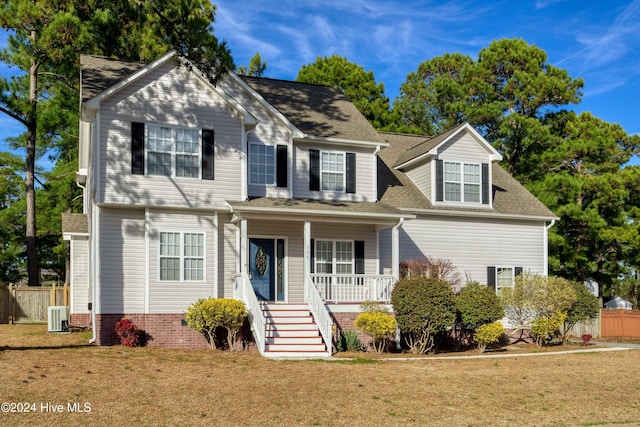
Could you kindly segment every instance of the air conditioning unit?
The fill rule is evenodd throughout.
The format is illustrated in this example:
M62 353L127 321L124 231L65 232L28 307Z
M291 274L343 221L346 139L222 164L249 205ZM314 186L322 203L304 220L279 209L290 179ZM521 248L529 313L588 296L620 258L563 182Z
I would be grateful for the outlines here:
M48 332L69 332L69 307L65 306L49 306L48 309Z

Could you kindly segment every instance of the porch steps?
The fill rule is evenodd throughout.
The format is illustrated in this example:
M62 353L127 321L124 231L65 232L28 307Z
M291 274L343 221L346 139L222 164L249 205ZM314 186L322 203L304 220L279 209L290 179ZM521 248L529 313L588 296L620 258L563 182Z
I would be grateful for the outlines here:
M262 307L266 322L266 332L265 355L269 357L306 358L327 357L327 348L316 324L307 305L303 304L264 304Z

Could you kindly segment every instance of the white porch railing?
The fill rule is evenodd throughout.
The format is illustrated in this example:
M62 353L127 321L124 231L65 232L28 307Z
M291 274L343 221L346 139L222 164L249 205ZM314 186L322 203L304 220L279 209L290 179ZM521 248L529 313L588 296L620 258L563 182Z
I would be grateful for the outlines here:
M255 341L260 354L264 354L266 337L265 319L262 308L255 294L249 278L247 274L244 273L236 276L234 288L234 296L244 302L247 307L247 311L253 332Z
M332 336L333 322L330 314L325 305L323 300L313 282L311 277L307 275L304 281L304 292L305 300L314 318L327 347L328 355L331 356L332 352Z
M331 302L352 302L375 301L382 303L389 303L395 280L393 276L389 275L330 274L314 273L311 277L319 293L323 300Z

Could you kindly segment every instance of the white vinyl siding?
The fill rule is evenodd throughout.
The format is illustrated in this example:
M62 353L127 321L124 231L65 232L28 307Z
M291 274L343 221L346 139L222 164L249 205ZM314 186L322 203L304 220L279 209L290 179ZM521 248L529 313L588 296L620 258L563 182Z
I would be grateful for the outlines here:
M214 216L210 213L199 211L176 211L154 210L149 211L148 220L149 239L148 243L149 259L149 313L182 313L194 302L200 298L206 298L218 295L215 285L215 276L220 282L223 278L214 267L218 255ZM163 258L171 261L166 264L177 278L173 280L163 280ZM225 268L218 257L219 269Z
M99 162L97 170L99 174L97 203L143 207L150 206L180 208L214 208L226 206L225 200L242 200L243 168L238 167L245 159L243 144L243 129L240 117L223 98L182 67L165 64L122 89L103 102L95 127L99 132L100 143L96 158ZM176 158L173 175L194 175L201 167L201 160L195 160L194 143L201 143L201 129L212 129L214 133L214 158L215 180L189 179L175 179L171 176L150 175L147 167L144 175L131 175L131 122L145 123L145 128L151 125L199 132L195 142L193 134L182 142L178 138L178 150L171 151Z
M435 257L450 260L464 279L486 283L487 266L522 266L524 271L546 274L545 253L545 243L546 225L543 221L508 220L502 219L431 216L419 215L417 219L406 221L401 228L399 235L399 261L428 257ZM391 269L391 230L385 229L380 232L381 239L379 249L382 269Z
M99 234L100 238L99 245L100 273L99 281L100 287L100 312L104 314L144 313L145 257L145 222L143 210L123 209L112 209L102 208L100 212Z
M70 247L72 263L71 277L70 281L71 289L71 299L70 310L71 314L88 313L89 294L88 290L89 268L89 242L87 238L75 238L70 241Z

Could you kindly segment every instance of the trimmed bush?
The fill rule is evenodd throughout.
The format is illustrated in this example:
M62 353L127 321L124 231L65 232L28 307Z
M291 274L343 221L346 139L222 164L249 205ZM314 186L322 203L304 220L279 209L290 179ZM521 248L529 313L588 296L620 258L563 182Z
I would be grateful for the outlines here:
M473 328L494 322L504 317L504 310L500 298L495 292L493 288L490 288L477 282L470 282L456 294L456 304L458 321L467 328Z
M379 353L383 352L385 347L386 341L389 336L395 332L397 325L396 319L391 315L382 311L370 311L359 314L355 321L355 326L359 328L372 337L374 349Z
M115 324L115 331L120 341L121 345L129 347L134 347L143 345L144 337L143 331L138 329L136 325L128 319L123 318Z
M475 331L474 339L477 344L478 349L481 354L486 350L487 345L493 344L499 342L505 334L505 330L501 322L495 322L488 324L484 324L478 327Z
M550 316L540 316L531 321L531 334L535 341L538 347L542 347L547 342L560 335L560 328L563 324L567 316L562 312L558 312Z
M405 341L411 351L415 353L427 353L435 347L435 334L444 331L453 326L456 314L455 296L448 282L436 278L424 277L414 277L399 280L396 284L392 293L391 300L398 325L405 336Z
M222 328L226 329L227 335L227 343L230 351L234 351L236 346L237 334L244 322L247 316L245 304L241 301L233 299L223 298L211 298L207 299L200 299L193 304L187 309L186 316L186 320L189 327L204 334L210 348L214 348L216 339L216 328Z

